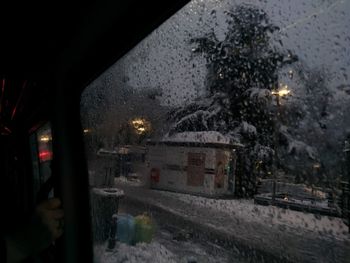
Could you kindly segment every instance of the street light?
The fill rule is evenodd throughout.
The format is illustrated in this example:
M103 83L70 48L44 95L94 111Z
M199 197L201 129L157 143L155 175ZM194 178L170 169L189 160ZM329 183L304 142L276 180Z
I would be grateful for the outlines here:
M49 142L51 139L52 138L48 135L43 135L40 137L40 141L43 142Z
M281 85L281 88L276 90L271 91L271 94L275 96L277 105L279 107L280 105L280 98L282 98L290 94L291 91L288 89L288 85ZM279 110L279 108L277 109Z
M276 100L277 108L277 113L274 130L275 134L274 135L274 148L275 146L274 152L273 177L274 175L273 181L272 202L273 205L275 203L276 191L276 176L277 164L276 166L277 160L277 154L278 134L277 124L280 123L280 107L281 103L280 102L280 98L282 98L290 94L291 91L288 89L288 85L280 85L280 89L278 89L271 91L271 95L275 96Z
M132 125L135 130L135 131L138 135L142 135L149 131L151 127L150 122L142 118L136 118L131 121L131 123Z
M91 130L87 128L85 128L84 130L83 128L83 133L86 134L91 132Z

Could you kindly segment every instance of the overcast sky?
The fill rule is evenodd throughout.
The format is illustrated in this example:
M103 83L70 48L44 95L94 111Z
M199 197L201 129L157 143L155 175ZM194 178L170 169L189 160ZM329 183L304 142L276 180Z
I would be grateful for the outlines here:
M239 1L225 0L194 0L168 20L114 65L99 79L91 84L91 88L99 86L103 78L109 78L111 92L116 92L117 87L130 86L137 88L150 88L159 87L164 91L163 104L175 105L191 100L203 92L206 72L204 59L200 57L192 57L191 47L188 43L190 36L200 36L214 26L217 38L223 38L226 30L224 11L242 2L251 4L262 8L269 16L272 22L281 28L281 32L276 34L275 38L283 39L283 49L290 49L311 67L324 67L331 72L330 85L349 84L350 65L350 0L266 0L262 1L252 0ZM216 18L209 14L216 9Z

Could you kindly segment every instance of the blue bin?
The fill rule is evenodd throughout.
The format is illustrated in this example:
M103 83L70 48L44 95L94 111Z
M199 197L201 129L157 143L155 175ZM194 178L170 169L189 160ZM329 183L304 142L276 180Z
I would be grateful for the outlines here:
M135 231L135 221L133 216L129 214L118 214L116 218L117 222L117 224L116 239L121 242L127 244L132 245L134 241Z

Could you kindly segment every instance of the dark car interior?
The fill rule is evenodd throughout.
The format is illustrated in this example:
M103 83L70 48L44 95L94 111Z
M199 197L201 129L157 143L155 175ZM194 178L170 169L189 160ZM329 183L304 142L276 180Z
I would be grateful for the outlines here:
M56 243L54 262L92 262L92 250L87 171L79 112L80 95L85 86L129 50L154 29L188 2L184 0L168 1L103 1L87 1L80 5L67 1L55 1L42 5L38 2L28 2L1 8L0 104L0 161L2 218L1 223L3 228L9 227L19 218L25 218L35 206L39 193L44 199L54 186L54 195L62 199L65 215L65 229L63 237ZM33 188L33 169L30 148L30 136L47 123L51 124L53 141L52 152L54 159L52 166L52 177L48 183L42 182L38 189Z

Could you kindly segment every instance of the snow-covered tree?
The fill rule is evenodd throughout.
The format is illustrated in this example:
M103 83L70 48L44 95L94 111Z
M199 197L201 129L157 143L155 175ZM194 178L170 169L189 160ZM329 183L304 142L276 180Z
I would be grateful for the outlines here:
M272 150L274 142L274 119L271 110L271 90L278 88L278 72L284 65L292 63L298 59L289 51L284 53L273 46L270 42L270 37L278 28L272 24L264 11L248 5L240 5L226 13L227 31L223 40L219 40L216 36L213 29L203 37L191 39L194 54L203 55L206 60L207 73L206 94L190 104L170 112L170 118L174 124L169 133L189 131L218 131L231 137L233 141L245 144L247 149L246 160L242 173L251 175L257 159L266 162L271 162ZM252 174L251 179L252 185L256 184Z
M281 130L280 133L280 139L286 147L279 148L279 156L284 169L294 174L298 177L298 181L311 185L312 184L321 187L328 187L335 188L341 172L341 167L342 147L347 130L350 126L347 116L350 112L348 107L350 96L341 86L332 86L330 82L332 78L329 72L323 68L309 68L303 61L293 64L294 82L299 84L294 87L294 93L284 106Z

